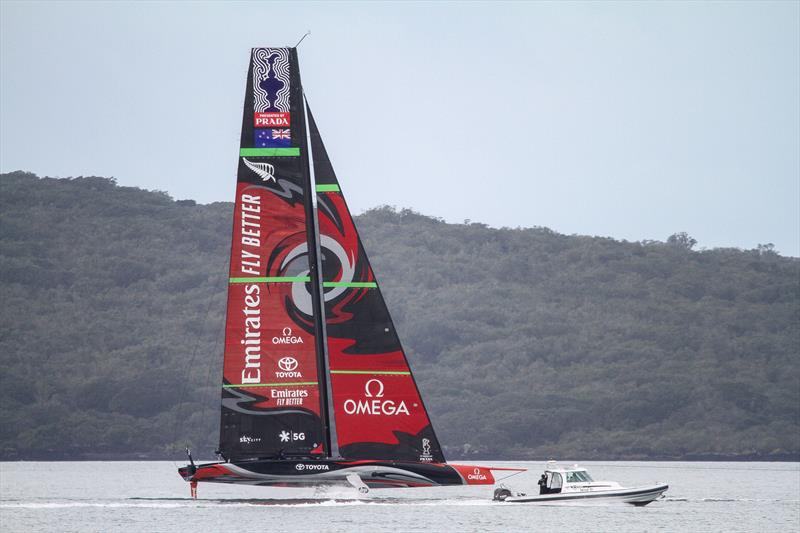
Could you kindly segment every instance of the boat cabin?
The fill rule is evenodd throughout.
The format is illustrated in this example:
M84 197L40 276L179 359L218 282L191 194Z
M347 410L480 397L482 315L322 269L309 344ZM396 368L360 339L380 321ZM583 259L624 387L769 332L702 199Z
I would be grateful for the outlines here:
M580 467L576 464L571 467L563 467L559 465L554 461L548 461L544 473L546 476L546 483L543 488L540 485L540 494L554 494L556 493L589 490L597 486L594 480L585 468Z
M507 502L530 503L540 503L601 502L617 501L640 506L646 505L663 496L664 492L669 488L667 484L659 483L647 486L627 488L614 481L595 481L589 474L585 468L580 467L576 464L571 467L561 467L554 461L548 461L542 477L539 482L539 494L530 496L523 493L514 493L502 485L494 491L494 500Z

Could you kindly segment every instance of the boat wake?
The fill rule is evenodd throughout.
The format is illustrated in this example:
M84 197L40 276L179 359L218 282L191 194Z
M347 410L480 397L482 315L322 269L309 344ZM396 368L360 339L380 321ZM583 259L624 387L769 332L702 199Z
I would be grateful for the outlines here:
M318 507L391 506L498 506L497 502L486 499L464 498L433 499L393 497L375 498L322 498L219 499L163 498L154 498L135 497L122 500L94 500L22 501L7 500L0 503L0 509L44 509L87 508L151 508L155 509L221 507ZM799 504L800 500L735 498L690 498L669 497L658 500L661 504L684 503L734 503ZM573 502L568 506L581 506L581 502Z
M280 507L320 507L343 506L485 506L494 504L490 500L480 499L446 499L374 498L365 499L351 498L320 499L308 498L241 499L202 499L180 498L142 498L136 497L124 500L96 501L79 500L53 501L44 502L38 501L7 501L0 503L0 509L39 509L88 508L174 508L218 506L227 507L255 507L259 506Z
M660 500L662 502L671 503L675 502L680 503L688 502L693 503L796 503L800 503L800 500L772 499L744 498L685 498L667 497Z

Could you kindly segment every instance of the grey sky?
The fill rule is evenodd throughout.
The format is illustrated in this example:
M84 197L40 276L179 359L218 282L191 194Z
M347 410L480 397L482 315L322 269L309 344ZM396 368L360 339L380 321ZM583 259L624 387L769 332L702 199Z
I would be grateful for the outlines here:
M747 248L772 241L783 255L800 256L800 2L714 3L193 3L1 2L0 168L54 176L114 175L120 184L167 191L175 197L207 202L233 199L241 111L250 47L294 44L308 28L313 34L299 47L303 84L353 212L386 203L459 222L468 219L496 226L547 226L559 232L610 236L627 240L664 239L673 232L687 231L705 247L729 246Z

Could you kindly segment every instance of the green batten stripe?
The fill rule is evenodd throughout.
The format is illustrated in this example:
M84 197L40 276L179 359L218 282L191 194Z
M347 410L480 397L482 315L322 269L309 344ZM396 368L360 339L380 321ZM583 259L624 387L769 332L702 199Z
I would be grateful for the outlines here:
M243 388L266 387L273 387L296 386L303 386L318 385L318 382L290 382L288 383L268 383L246 384L231 384L223 385L223 388Z
M306 276L299 276L295 277L287 276L282 277L241 277L229 278L229 283L259 283L270 282L281 283L310 282L310 277Z
M336 184L320 184L316 185L316 192L340 192L340 187Z
M331 370L330 373L333 374L349 374L372 375L411 375L411 371L373 371L351 370Z
M323 282L323 286L328 288L333 287L341 287L364 288L377 288L377 282Z
M300 156L300 149L297 147L290 147L288 148L240 148L240 156L248 156L257 157L255 156L268 157L293 156Z

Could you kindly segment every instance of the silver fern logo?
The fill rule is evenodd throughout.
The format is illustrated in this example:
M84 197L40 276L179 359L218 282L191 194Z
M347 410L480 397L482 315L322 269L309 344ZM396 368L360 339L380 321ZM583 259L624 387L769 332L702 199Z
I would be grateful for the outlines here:
M260 162L252 162L245 158L242 159L247 167L258 175L263 181L267 181L271 180L274 182L276 182L274 175L275 170L273 165L268 163Z

